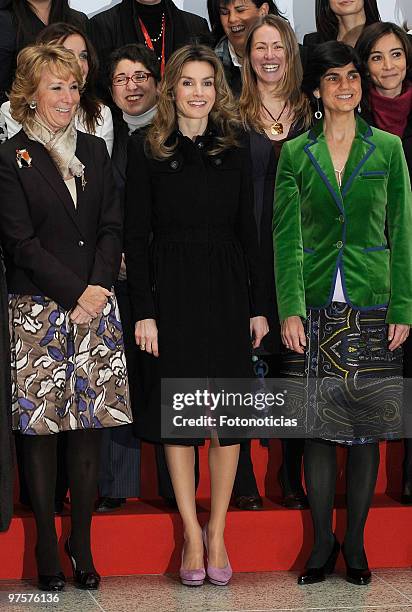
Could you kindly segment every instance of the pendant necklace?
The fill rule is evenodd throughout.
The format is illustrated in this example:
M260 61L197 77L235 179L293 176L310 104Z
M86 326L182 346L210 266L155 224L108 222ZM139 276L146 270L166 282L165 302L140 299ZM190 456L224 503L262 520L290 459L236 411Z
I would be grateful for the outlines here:
M279 122L279 121L285 110L287 105L287 101L286 101L282 109L282 110L277 119L276 120L272 114L262 102L263 107L267 113L274 122L270 127L271 134L274 135L279 135L283 134L283 124Z

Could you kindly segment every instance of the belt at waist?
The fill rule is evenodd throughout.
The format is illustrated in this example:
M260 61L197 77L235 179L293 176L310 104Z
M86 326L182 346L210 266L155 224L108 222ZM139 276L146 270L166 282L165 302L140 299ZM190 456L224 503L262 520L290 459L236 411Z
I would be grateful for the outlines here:
M232 228L222 227L211 227L207 228L198 228L188 229L190 228L178 229L169 228L161 229L156 229L154 232L153 238L155 242L172 242L195 243L201 243L238 242L238 240Z

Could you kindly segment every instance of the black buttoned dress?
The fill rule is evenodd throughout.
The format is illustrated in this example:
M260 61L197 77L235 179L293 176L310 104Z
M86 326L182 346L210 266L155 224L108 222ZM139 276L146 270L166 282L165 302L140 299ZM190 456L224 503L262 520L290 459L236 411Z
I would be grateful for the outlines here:
M253 191L248 147L233 147L218 155L209 155L208 151L216 144L216 133L210 129L205 135L193 141L177 132L169 141L178 143L173 156L160 162L146 155L144 139L132 136L129 146L128 162L125 231L126 266L135 321L151 318L156 319L159 332L159 359L144 353L144 400L137 416L137 429L141 437L153 441L165 441L160 432L160 378L241 378L251 376L250 316L266 315L266 291L258 247L256 226L253 210ZM199 444L203 439L181 440L181 444ZM220 444L229 444L237 441L222 439Z

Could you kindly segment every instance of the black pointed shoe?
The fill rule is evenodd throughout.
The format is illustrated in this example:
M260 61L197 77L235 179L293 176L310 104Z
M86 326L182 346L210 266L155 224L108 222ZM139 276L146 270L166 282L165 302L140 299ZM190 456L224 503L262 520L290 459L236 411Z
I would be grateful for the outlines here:
M319 568L307 568L298 578L298 585L307 585L316 583L321 582L325 580L326 576L333 573L340 549L340 545L335 535L335 538L333 548L327 560L323 566Z
M344 546L342 546L342 552L344 559L346 567L346 581L352 584L360 586L364 586L368 585L371 581L372 576L367 561L365 551L364 555L366 567L367 568L361 569L351 567L348 563L345 555Z
M65 586L65 577L62 572L58 572L58 573L54 575L50 575L40 574L38 576L38 588L43 591L62 591Z
M95 571L84 571L76 569L76 562L71 552L69 539L67 539L65 545L65 550L68 555L72 565L75 586L81 589L88 590L96 590L99 586L101 578L99 574Z

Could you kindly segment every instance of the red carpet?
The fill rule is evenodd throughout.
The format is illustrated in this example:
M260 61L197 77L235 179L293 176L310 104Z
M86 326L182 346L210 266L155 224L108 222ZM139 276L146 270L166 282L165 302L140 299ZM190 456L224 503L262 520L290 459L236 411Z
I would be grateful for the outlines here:
M120 511L112 514L95 515L93 521L93 548L96 567L102 575L154 574L178 571L182 538L180 518L177 512L169 511L156 498L153 451L150 446L144 445L142 457L142 496L145 500L132 500ZM276 482L276 474L279 464L279 442L273 441L270 452L253 442L253 460L260 490L266 496L263 511L243 512L231 508L228 516L226 541L234 571L262 571L299 569L303 567L311 546L312 531L309 511L287 511L279 505L279 488ZM412 507L403 507L399 503L402 445L397 442L381 446L381 464L376 494L367 524L366 541L370 567L406 567L412 565ZM0 534L0 580L35 576L34 550L35 530L33 516L16 508L16 515L8 532ZM201 457L202 476L199 488L199 515L202 523L207 520L208 486L204 448ZM68 560L64 557L63 544L70 527L69 516L56 518L65 572L70 575ZM337 496L337 508L335 516L338 539L342 539L345 527L345 514L342 495ZM345 489L341 478L338 484L339 493ZM341 464L345 456L341 453Z

